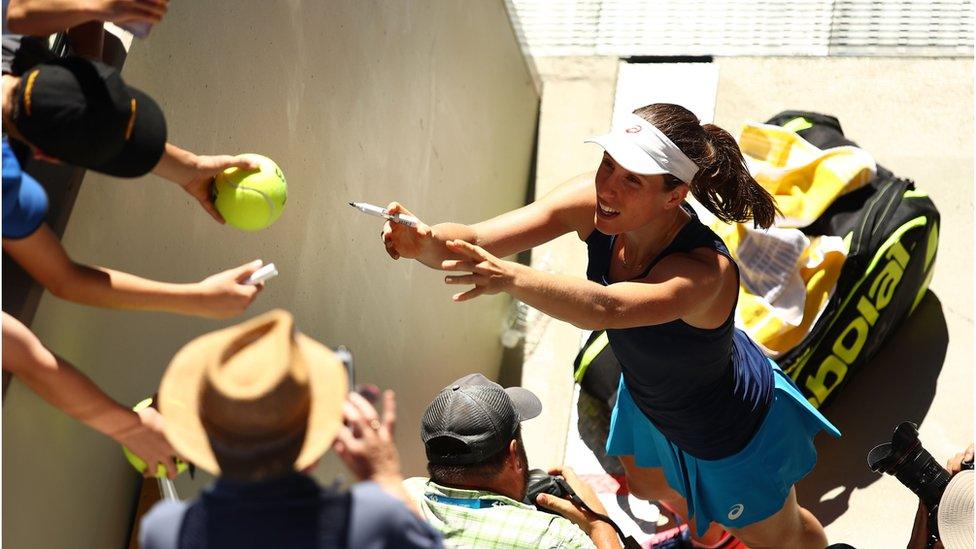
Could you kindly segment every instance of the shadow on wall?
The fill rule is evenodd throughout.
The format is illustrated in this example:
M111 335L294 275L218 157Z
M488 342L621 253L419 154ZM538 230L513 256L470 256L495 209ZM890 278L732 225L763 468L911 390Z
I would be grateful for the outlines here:
M928 290L915 312L897 329L872 361L852 379L826 411L826 415L843 433L839 440L822 434L818 438L818 462L812 473L798 483L797 493L800 504L814 514L826 527L848 510L850 497L854 490L867 487L881 477L867 468L866 455L875 445L888 441L895 426L906 420L921 424L932 403L948 345L948 331L940 300Z

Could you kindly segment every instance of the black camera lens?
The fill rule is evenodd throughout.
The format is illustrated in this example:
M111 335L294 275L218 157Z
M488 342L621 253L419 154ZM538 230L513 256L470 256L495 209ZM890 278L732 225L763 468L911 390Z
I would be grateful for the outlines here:
M910 422L903 422L894 431L891 442L876 446L868 453L868 465L874 472L891 474L920 498L932 512L937 508L941 497L950 479L950 475L923 447L918 437L917 426Z

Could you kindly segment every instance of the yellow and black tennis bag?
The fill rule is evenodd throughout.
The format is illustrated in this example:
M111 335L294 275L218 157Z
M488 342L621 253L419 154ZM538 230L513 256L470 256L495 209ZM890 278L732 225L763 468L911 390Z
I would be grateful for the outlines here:
M915 308L923 298L933 274L938 242L940 215L933 202L908 179L898 177L878 164L876 177L863 187L841 196L813 223L801 230L808 235L833 235L847 238L850 243L847 256L831 298L806 336L794 347L776 359L781 368L791 376L810 402L819 407L829 402L849 378L874 356L888 336ZM857 144L844 136L840 123L834 116L802 111L784 111L766 122L789 128L820 149Z
M938 242L940 215L933 202L908 179L901 178L879 165L876 176L866 185L839 197L815 221L800 230L809 236L830 235L842 237L849 243L848 253L831 296L808 332L799 342L775 359L815 407L829 402L850 377L875 355L888 336L914 309L923 297L933 274ZM621 369L608 344L605 332L599 331L590 335L574 362L574 377L583 390L612 406ZM806 111L784 111L766 122L788 128L820 149L857 144L844 136L840 123L835 117Z

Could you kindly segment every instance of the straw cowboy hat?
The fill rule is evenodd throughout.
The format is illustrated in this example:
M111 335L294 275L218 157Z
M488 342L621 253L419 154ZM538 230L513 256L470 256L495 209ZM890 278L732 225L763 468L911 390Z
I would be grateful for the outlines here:
M165 435L178 453L209 473L220 474L219 458L271 457L294 448L300 436L303 440L294 468L299 471L311 465L328 450L342 424L342 406L348 390L347 374L339 358L327 347L297 332L291 313L277 309L231 327L200 336L186 345L174 356L163 377L159 392L159 409L165 420Z

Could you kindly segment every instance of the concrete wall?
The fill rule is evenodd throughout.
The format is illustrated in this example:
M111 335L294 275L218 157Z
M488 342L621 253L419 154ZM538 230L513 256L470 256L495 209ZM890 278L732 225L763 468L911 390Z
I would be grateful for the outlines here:
M415 264L389 261L378 239L380 221L355 213L345 202L401 200L426 220L476 221L523 204L529 175L539 101L500 0L455 2L323 1L252 2L173 2L164 23L144 42L134 42L124 73L128 82L151 93L167 112L171 142L199 153L259 152L277 160L289 181L289 202L283 217L271 229L251 235L217 225L179 189L154 177L128 182L89 175L78 199L63 242L76 260L110 266L161 280L191 281L258 257L276 263L282 275L269 284L247 315L282 306L293 311L304 332L331 345L346 344L355 352L359 379L397 390L400 407L398 442L407 473L421 474L424 462L417 427L422 410L439 388L470 370L496 376L502 353L498 335L509 300L500 295L461 305L453 303L440 275ZM53 410L15 381L7 394L3 412L3 541L8 547L116 547L123 546L138 480L115 444ZM190 338L228 323L165 315L99 310L73 305L45 295L34 322L35 332L54 350L74 362L119 401L133 403L154 391L171 355ZM207 479L180 478L181 495L190 495ZM330 460L316 474L330 480L337 470Z

